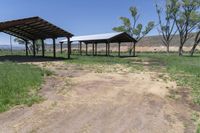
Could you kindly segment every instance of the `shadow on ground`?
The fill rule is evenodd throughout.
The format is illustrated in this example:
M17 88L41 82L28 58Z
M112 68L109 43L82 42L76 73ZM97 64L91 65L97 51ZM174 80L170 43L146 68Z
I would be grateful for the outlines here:
M57 57L58 58L48 57L35 56L37 57L30 56L26 57L28 56L20 56L14 55L10 56L10 55L8 56L0 56L0 62L10 61L13 62L25 63L28 62L26 63L31 62L43 62L56 61L67 60L67 58Z

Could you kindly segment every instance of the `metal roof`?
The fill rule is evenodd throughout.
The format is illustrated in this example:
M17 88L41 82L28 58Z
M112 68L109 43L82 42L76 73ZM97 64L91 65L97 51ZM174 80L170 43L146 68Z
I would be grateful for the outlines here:
M3 22L0 23L0 32L3 32L20 38L26 40L46 39L49 38L66 37L71 37L74 35L62 29L41 18L39 17L29 17L31 18L27 18L15 20Z
M112 42L136 42L136 40L132 37L126 33L124 32L118 32L116 33L111 33L99 34L91 35L79 36L75 36L70 39L71 42L78 42L93 43L97 43ZM67 39L63 40L60 42L67 42Z

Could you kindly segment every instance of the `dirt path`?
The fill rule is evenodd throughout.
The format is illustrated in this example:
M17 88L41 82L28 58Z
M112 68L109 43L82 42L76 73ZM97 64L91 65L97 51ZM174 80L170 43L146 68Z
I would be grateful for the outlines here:
M116 133L194 133L195 128L191 120L191 111L187 105L169 98L169 90L176 90L176 84L168 80L163 80L159 78L157 73L144 72L140 73L115 72L109 73L96 73L90 70L85 70L78 66L74 65L67 65L61 62L56 62L49 64L44 63L40 66L50 69L55 72L55 75L47 78L41 90L41 95L47 100L45 100L39 104L36 104L31 107L17 107L7 112L0 114L0 132L5 133L32 133L36 132L41 133Z

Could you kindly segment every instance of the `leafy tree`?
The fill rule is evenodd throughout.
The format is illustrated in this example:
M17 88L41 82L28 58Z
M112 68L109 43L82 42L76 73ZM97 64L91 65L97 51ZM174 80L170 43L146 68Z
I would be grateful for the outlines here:
M42 41L40 40L36 40L35 45L36 47L36 51L38 55L39 51L39 50L42 44ZM14 41L18 43L18 44L25 45L25 40L19 38L15 38ZM28 49L30 54L30 51L33 51L33 45L31 41L28 41Z
M18 44L25 45L25 41L19 38L14 38L14 42L17 42Z
M168 0L166 0L165 6L165 10L163 12L162 7L160 7L157 3L156 5L156 9L158 16L159 24L159 28L158 30L159 32L162 36L162 41L164 45L165 45L167 49L167 53L169 53L169 50L170 44L175 35L177 31L176 29L175 31L175 21L172 16L172 5L170 1ZM161 17L164 16L164 19Z
M14 42L16 42L21 45L25 45L26 44L25 40L21 39L16 37L14 40ZM29 53L31 53L33 46L32 48L32 44L29 40L28 42L28 49Z
M200 1L198 0L170 0L170 1L172 5L172 10L173 18L175 21L177 29L179 33L180 38L179 55L180 57L183 53L183 47L187 40L191 38L192 36L192 34L191 34L193 31L197 26L200 20L196 19L196 15L197 16L200 5Z
M36 47L36 51L38 55L39 52L40 47L41 49L42 44L42 40L40 38L38 41L37 39L35 43Z
M132 20L128 19L130 18L124 17L120 17L121 22L122 20L123 25L118 27L114 27L113 30L119 32L125 32L127 33L136 39L138 43L141 39L142 39L153 29L155 25L153 21L150 21L144 29L143 26L140 22L139 24L138 21L140 16L136 7L130 7L130 10L129 8L132 18ZM130 56L132 53L132 51L134 51L133 53L135 57L135 49L136 43L134 43L132 47L131 45L130 52Z

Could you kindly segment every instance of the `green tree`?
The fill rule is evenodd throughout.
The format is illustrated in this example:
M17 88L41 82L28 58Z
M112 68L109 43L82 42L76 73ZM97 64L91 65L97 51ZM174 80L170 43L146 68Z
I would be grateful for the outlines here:
M167 49L167 53L171 52L169 50L170 44L175 35L177 31L175 28L175 21L172 16L172 5L170 1L171 0L166 0L165 6L164 10L162 10L163 8L156 3L156 10L158 15L159 25L158 31L162 36L162 41L164 45L165 45Z
M140 23L138 23L139 18L140 16L136 7L130 7L130 10L129 8L132 18L132 20L128 19L130 18L124 17L120 17L120 21L121 20L123 25L122 26L114 27L113 30L119 32L125 32L127 33L136 39L138 43L141 39L142 39L153 29L155 25L153 21L150 21L144 29L143 25ZM133 54L135 57L135 49L136 43L134 43L132 47L131 45L130 51L130 55L132 55L132 51L134 51Z
M194 43L190 53L191 53L191 55L192 57L194 53L196 49L196 48L200 42L200 24L198 27L198 32L196 33Z
M36 40L35 45L36 46L36 50L37 54L39 53L39 49L40 49L42 44L42 40ZM25 45L25 40L19 38L15 38L14 41L21 45ZM30 41L28 41L28 46L29 54L32 50L33 52L33 43Z
M194 21L199 22L196 27L195 32L195 36L194 39L195 37L194 41L191 51L190 52L192 57L194 53L196 49L196 48L200 42L200 12L197 13L193 15L196 15L192 17L196 19L196 20Z
M39 51L39 50L42 46L42 40L40 38L38 41L37 39L35 43L36 47L36 51L38 55Z
M175 21L177 29L179 33L180 38L179 55L180 57L183 53L183 47L184 45L187 41L189 39L192 37L192 34L191 34L198 25L199 21L196 17L198 13L200 5L200 1L198 0L170 0L170 1L172 5L172 10L173 18Z
M25 40L21 39L16 37L15 39L14 37L14 42L16 42L21 45L25 45L26 44ZM29 40L28 43L28 50L30 54L32 50L32 44Z

